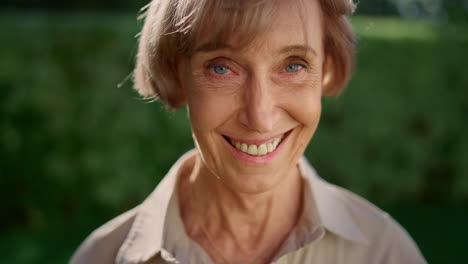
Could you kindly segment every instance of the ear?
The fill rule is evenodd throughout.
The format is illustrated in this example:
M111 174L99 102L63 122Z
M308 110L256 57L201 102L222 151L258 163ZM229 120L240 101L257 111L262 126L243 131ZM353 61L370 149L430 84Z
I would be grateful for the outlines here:
M334 80L335 74L335 66L332 58L330 55L326 55L323 62L322 71L322 94L325 95L329 95L331 91L333 91L335 87L333 87L335 84Z

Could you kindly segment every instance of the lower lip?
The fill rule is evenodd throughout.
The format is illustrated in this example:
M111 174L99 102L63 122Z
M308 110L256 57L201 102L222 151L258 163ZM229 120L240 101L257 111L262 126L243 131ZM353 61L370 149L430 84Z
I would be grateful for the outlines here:
M272 161L279 153L280 152L287 141L291 133L287 133L277 148L272 152L265 155L259 156L254 156L246 153L239 150L233 146L223 137L223 140L233 155L237 158L248 164L253 165L257 165L257 166L266 164L272 162Z

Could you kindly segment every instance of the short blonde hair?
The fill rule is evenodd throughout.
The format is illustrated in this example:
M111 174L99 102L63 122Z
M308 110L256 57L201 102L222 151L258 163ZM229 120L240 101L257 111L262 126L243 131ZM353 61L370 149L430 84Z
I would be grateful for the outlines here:
M182 55L190 56L197 40L206 29L207 24L211 26L209 31L213 38L219 42L226 40L234 33L241 34L240 39L243 43L247 43L266 28L277 5L277 1L286 1L284 0L153 0L145 9L145 22L139 40L139 46L134 74L134 87L144 97L162 101L169 108L178 108L185 104L183 93L177 78L177 58ZM345 88L354 70L355 58L355 38L347 16L354 12L355 6L352 0L302 0L302 2L311 1L319 1L321 9L324 28L324 54L330 58L333 69L333 74L323 94L328 95L337 95ZM302 9L298 8L298 13Z

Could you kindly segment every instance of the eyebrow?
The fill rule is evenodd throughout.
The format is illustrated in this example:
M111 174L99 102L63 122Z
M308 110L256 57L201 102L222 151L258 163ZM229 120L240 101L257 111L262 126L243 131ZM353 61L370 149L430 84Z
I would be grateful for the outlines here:
M306 53L311 53L317 56L317 53L311 46L307 45L289 45L291 46L287 46L280 49L279 53L291 53L295 52Z
M233 49L233 47L225 43L217 42L209 42L200 46L195 49L195 52L209 52L222 49Z
M299 44L295 45L291 45L283 47L279 50L279 54L290 53L298 52L301 53L311 53L316 56L317 52L311 46L307 45L302 45ZM200 46L195 49L195 52L211 52L216 50L229 49L235 49L230 45L225 43L217 42L209 42Z

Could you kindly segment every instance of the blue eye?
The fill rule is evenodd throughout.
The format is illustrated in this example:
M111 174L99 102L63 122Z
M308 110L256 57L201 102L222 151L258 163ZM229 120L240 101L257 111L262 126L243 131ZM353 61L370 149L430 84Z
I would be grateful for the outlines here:
M285 69L286 72L296 72L300 70L303 66L299 64L289 64L291 65L287 65Z
M212 67L213 71L217 74L222 75L228 73L229 69L229 68L225 66L215 65L213 66Z

